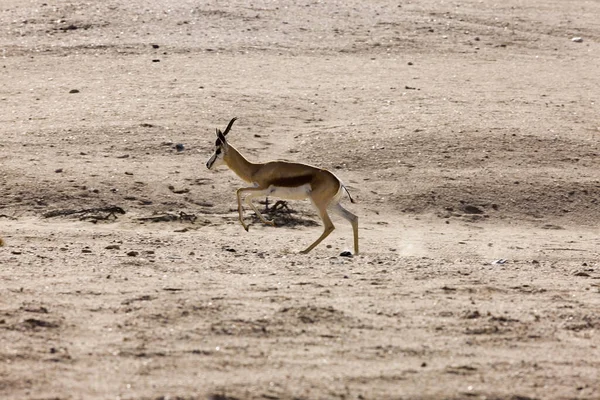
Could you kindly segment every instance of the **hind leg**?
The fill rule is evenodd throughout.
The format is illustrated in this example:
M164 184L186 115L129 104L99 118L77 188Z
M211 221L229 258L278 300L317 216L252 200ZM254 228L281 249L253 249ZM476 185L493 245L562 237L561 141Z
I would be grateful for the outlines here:
M323 222L324 226L324 230L320 237L313 243L307 248L300 253L306 254L316 247L320 243L335 229L335 227L329 216L327 212L327 206L321 203L321 204L317 203L314 198L311 197L312 202L318 212L320 217Z
M350 222L352 226L353 231L354 245L354 252L356 256L359 252L358 226L358 217L343 207L340 203L335 203L337 204L331 206L331 210L342 217Z

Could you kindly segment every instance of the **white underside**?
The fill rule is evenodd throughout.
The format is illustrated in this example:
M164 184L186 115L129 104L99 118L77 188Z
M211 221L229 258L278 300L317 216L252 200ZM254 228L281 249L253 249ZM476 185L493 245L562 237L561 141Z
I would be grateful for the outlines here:
M311 190L310 184L306 184L298 187L286 187L270 186L265 193L269 196L275 197L283 199L294 200L303 200L308 198Z

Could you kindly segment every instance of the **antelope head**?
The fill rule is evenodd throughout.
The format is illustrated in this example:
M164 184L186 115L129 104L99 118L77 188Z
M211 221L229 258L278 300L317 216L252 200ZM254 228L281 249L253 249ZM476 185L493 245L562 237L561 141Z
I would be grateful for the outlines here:
M224 132L222 133L220 129L216 129L216 134L217 138L215 144L215 150L213 154L209 159L206 164L207 168L210 170L223 164L229 147L226 140L226 136L230 130L233 124L237 118L233 118L229 123Z

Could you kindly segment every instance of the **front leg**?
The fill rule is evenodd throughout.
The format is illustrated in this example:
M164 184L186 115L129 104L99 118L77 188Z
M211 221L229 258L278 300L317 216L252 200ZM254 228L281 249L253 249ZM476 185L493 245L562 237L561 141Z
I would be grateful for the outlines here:
M242 225L247 232L249 230L249 226L244 223L243 218L243 210L241 202L241 198L243 191L247 190L252 188L241 188L237 190L237 196L238 206L239 220Z
M255 212L259 218L263 223L268 224L273 226L275 224L271 221L267 221L251 202L252 198L268 194L268 189L257 187L251 187L249 188L241 188L237 190L238 209L239 215L239 220L242 225L247 232L249 230L249 226L244 223L243 218L242 196L247 193L249 194L246 201Z

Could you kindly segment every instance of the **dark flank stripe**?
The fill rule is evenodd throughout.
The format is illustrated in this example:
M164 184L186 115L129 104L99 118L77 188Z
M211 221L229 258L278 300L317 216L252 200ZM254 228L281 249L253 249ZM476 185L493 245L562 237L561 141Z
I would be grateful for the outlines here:
M301 175L303 176L288 177L284 177L271 181L271 185L279 187L298 187L306 184L312 181L314 175Z

